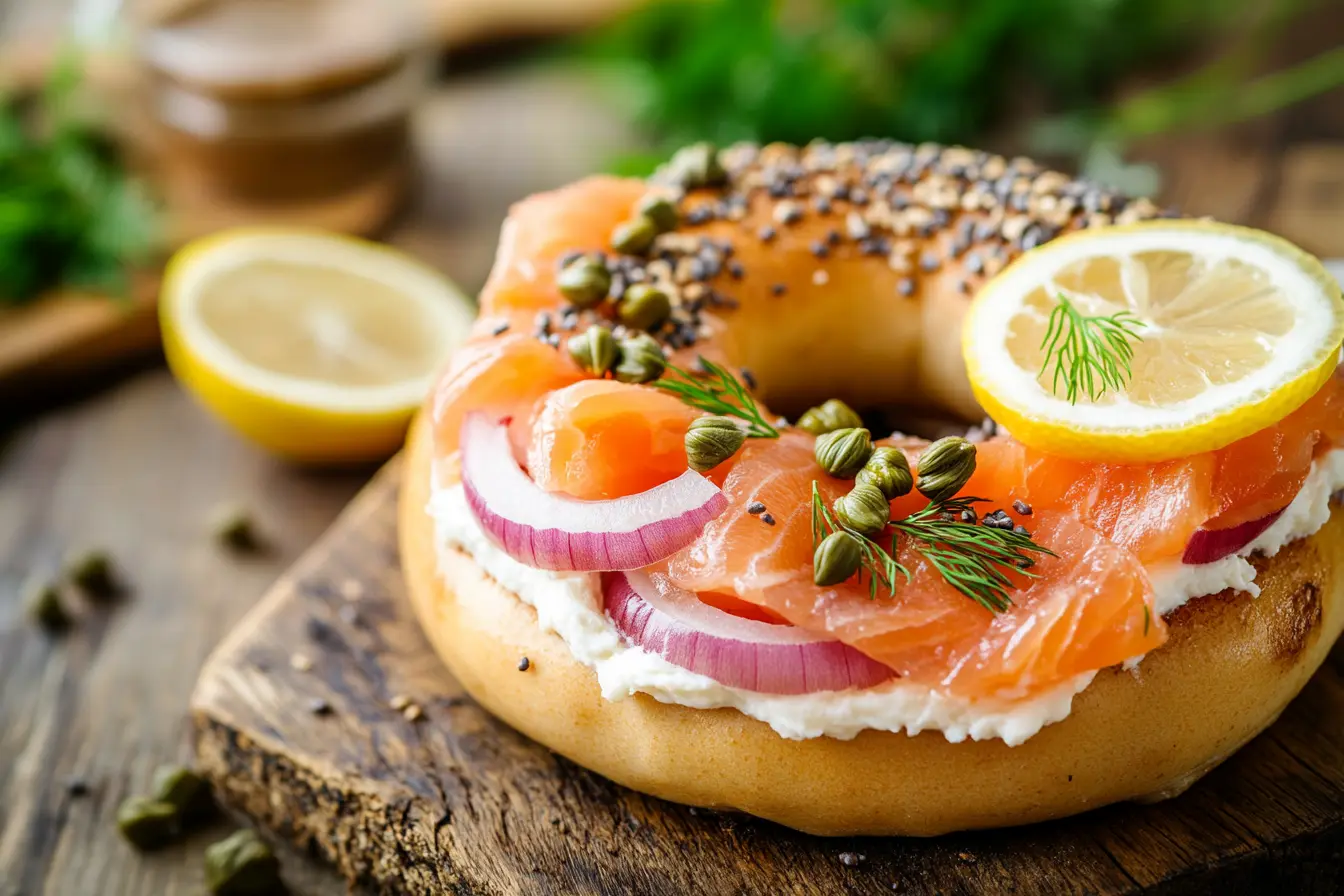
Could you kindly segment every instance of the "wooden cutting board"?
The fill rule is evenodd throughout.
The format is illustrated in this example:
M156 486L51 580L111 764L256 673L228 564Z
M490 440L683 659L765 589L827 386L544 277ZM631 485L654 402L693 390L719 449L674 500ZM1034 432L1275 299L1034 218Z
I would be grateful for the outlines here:
M1177 800L1150 806L1122 805L1054 823L930 839L815 838L763 822L666 803L614 785L515 733L476 706L441 665L418 629L400 582L395 525L396 460L376 476L333 526L222 644L203 670L193 699L192 718L198 761L225 801L277 835L331 861L348 880L391 892L426 894L600 893L623 894L934 893L1257 894L1331 894L1344 891L1344 653L1341 646L1274 726ZM423 709L423 718L411 721L389 704L400 697Z

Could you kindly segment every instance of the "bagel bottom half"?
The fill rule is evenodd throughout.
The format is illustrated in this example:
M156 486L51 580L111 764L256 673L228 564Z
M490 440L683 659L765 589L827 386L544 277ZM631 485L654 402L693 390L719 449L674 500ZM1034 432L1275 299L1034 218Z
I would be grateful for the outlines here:
M1107 668L1075 699L1072 714L1015 748L995 741L950 743L938 731L911 735L867 730L848 742L825 737L800 741L783 739L767 725L731 709L701 710L658 702L642 694L615 703L602 698L594 672L574 658L561 638L538 627L534 610L488 577L470 556L449 550L440 562L428 513L431 444L429 426L415 425L406 452L399 512L400 547L410 597L425 634L453 674L480 704L521 733L615 782L667 800L722 810L739 810L817 835L935 835L956 830L1021 824L1069 815L1117 801L1159 799L1176 795L1270 724L1322 663L1344 624L1344 514L1337 508L1322 531L1256 563L1261 597L1230 591L1193 600L1170 616L1171 640L1132 671ZM516 668L523 655L533 664L525 675Z

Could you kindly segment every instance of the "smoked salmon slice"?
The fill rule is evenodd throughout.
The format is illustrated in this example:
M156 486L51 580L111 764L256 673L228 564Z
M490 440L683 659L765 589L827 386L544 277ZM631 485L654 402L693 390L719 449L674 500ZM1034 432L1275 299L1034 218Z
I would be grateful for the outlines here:
M606 499L639 493L680 476L687 468L684 440L688 427L699 414L674 396L650 387L590 378L553 391L540 401L532 419L526 457L527 470L541 487L586 499Z
M1011 695L1051 686L1075 674L1114 664L1157 647L1165 640L1165 628L1152 609L1152 590L1139 559L1068 514L1045 513L1036 520L1035 538L1061 556L1042 560L1014 597L1015 607L997 616L953 589L908 540L902 540L898 558L911 572L911 581L899 583L894 595L871 596L867 585L854 580L827 589L812 582L811 487L815 478L825 501L831 501L850 486L821 474L813 458L810 438L788 432L778 440L750 442L723 485L730 509L708 525L701 538L668 561L667 572L674 584L692 591L729 591L800 627L835 636L911 679L967 695ZM1014 463L985 465L982 490L1011 495L1015 482L993 480L995 470L1011 473ZM775 520L773 527L746 510L754 501L764 504ZM988 457L1009 454L991 448Z
M532 195L514 205L503 226L494 265L479 299L483 316L511 309L553 309L563 301L555 283L561 259L571 252L608 250L613 228L628 218L634 204L649 191L642 180L596 175L550 192Z
M437 456L442 457L457 451L461 423L468 412L480 410L517 420L521 433L514 433L515 444L526 439L534 403L548 393L584 379L585 374L562 353L531 336L519 333L468 343L456 353L447 372L430 398Z

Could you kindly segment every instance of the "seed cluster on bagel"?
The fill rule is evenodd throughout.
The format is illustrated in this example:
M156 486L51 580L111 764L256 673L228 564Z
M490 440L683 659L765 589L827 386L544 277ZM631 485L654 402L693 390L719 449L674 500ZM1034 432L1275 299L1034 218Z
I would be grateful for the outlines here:
M1112 225L1176 215L1145 198L1132 199L1087 180L1069 177L1024 157L1011 158L961 147L871 140L838 144L817 141L806 146L737 144L717 154L721 167L709 175L691 161L709 151L704 145L689 147L654 174L649 184L679 202L681 225L654 237L647 253L592 252L593 257L609 270L609 297L618 301L632 284L653 283L672 299L671 315L654 333L673 351L694 346L701 337L702 311L730 311L738 306L733 286L750 273L735 253L738 239L777 245L782 234L798 231L816 234L805 241L817 263L810 280L823 286L832 252L879 258L898 275L896 295L916 299L925 278L954 263L959 272L954 289L967 296L1019 255L1071 229ZM558 346L564 334L581 330L598 316L572 304L536 315L534 334ZM736 239L704 235L707 224L761 221ZM772 296L787 296L792 284L780 278L768 284ZM563 269L586 253L578 248L561 254L556 265Z

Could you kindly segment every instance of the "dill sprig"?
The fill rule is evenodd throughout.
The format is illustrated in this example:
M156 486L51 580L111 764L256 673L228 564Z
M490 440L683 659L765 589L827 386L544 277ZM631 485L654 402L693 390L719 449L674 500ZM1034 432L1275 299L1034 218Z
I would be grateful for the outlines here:
M1137 330L1146 325L1126 309L1109 316L1085 316L1061 292L1058 305L1051 312L1046 333L1041 344L1044 354L1039 376L1052 366L1051 391L1058 397L1062 383L1066 399L1074 405L1083 394L1095 402L1106 390L1122 390L1132 376L1133 341L1143 341Z
M1036 577L1030 570L1036 561L1029 554L1038 553L1054 556L1050 550L1034 542L1029 535L1017 531L961 521L961 514L987 499L972 497L957 497L934 503L892 524L894 530L915 540L917 549L953 587L982 606L999 613L1013 605L1008 593L1014 584L1008 573Z
M746 432L750 438L779 438L779 430L766 420L754 400L740 381L724 368L700 356L699 363L706 371L705 377L701 378L669 364L665 375L655 382L655 386L676 396L687 405L712 414L735 417L747 422ZM669 378L669 374L680 378Z
M841 525L821 498L817 482L812 480L812 532L814 549L825 536L843 529L857 540L862 551L862 560L859 572L860 582L867 571L870 596L875 599L879 586L894 595L898 576L902 576L908 581L911 577L909 571L895 560L896 546L894 534L890 551L884 550L881 545L864 535Z
M954 589L992 612L1001 612L1013 605L1008 592L1015 586L1010 573L1034 578L1032 553L1055 556L1051 550L1034 542L1030 536L1019 532L962 521L961 514L987 499L961 496L927 504L925 508L890 523L891 541L889 549L868 537L839 524L822 499L815 479L812 485L812 530L814 546L827 535L842 529L857 539L864 553L859 573L861 583L866 573L871 597L875 598L880 587L895 595L898 577L911 578L909 570L896 560L901 535L913 540L917 549Z

